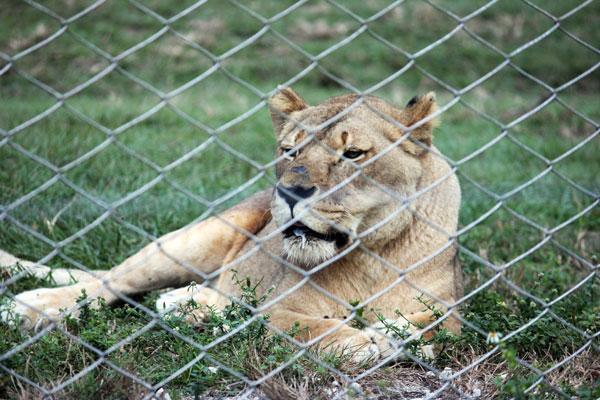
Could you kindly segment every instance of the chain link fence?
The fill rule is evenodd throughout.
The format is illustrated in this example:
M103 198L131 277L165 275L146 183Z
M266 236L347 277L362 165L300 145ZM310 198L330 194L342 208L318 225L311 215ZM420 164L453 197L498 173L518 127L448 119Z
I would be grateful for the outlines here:
M325 152L334 153L316 134L363 106L408 133L373 158L373 163L409 139L411 132L442 116L437 157L450 164L450 172L406 200L365 174L358 163L350 178L330 188L322 197L335 193L360 176L398 204L398 213L457 173L463 190L463 208L457 232L448 232L414 211L413 216L449 238L446 244L408 267L394 265L363 243L364 238L396 217L396 212L356 236L348 248L308 271L269 251L270 258L301 276L298 284L276 295L256 298L255 287L241 276L242 298L230 296L229 317L211 313L203 331L154 307L158 293L144 299L119 290L114 275L102 285L123 306L89 308L96 301L82 296L70 311L80 309L80 321L68 318L27 333L6 322L2 329L7 340L0 353L1 389L6 397L39 398L221 398L489 398L494 397L593 398L598 396L598 240L598 102L594 98L600 54L593 26L600 14L596 2L473 1L271 2L148 2L38 2L27 0L6 5L7 30L0 57L0 82L6 94L0 136L3 196L0 211L3 250L34 262L18 261L5 254L2 288L5 321L16 301L19 292L57 283L60 270L76 281L104 279L103 269L114 266L148 242L156 244L144 257L159 253L194 277L197 287L218 290L214 280L252 256L252 250L208 274L163 246L160 235L214 216L264 249L265 239L234 225L218 213L252 193L278 184L272 170L290 154L270 158L265 148L274 147L266 120L267 100L283 87L299 86L301 94L320 99L344 92L358 95L348 106L315 127L292 121L310 134L302 145L317 142ZM359 367L313 348L315 343L344 324L307 343L271 325L263 313L302 286L308 286L347 310L344 325L364 327L369 305L407 279L406 274L456 246L465 275L465 294L452 305L418 287L413 288L444 308L422 330L433 334L433 339L395 335L393 354ZM363 251L400 278L367 299L340 299L314 282L313 275L354 251ZM378 95L397 103L429 89L438 91L439 110L409 128L369 105L366 95ZM48 122L44 129L61 131L80 130L94 140L60 137L58 146L35 127ZM440 327L453 314L461 321L463 335L455 338ZM433 360L411 342L443 349ZM190 133L185 148L178 147L177 129ZM561 58L542 46L558 39ZM90 164L109 151L118 151L117 161L106 159ZM245 141L238 130L255 130L256 139ZM27 25L30 13L49 22ZM557 206L551 206L542 194L561 197ZM502 146L511 146L490 159L484 158ZM48 193L59 185L69 196ZM110 80L110 90L93 90ZM187 167L199 161L203 170ZM508 167L508 176L495 172ZM69 116L53 125L58 115ZM188 178L200 181L190 188Z

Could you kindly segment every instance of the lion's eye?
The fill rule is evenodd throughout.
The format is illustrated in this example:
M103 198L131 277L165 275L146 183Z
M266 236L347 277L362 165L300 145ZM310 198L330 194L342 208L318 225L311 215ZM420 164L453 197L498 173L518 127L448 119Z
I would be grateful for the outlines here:
M291 160L293 159L297 156L298 152L297 150L296 150L292 147L282 147L281 150L285 159Z
M343 157L352 160L357 159L364 155L365 152L361 150L351 149L353 150L348 150L343 153Z

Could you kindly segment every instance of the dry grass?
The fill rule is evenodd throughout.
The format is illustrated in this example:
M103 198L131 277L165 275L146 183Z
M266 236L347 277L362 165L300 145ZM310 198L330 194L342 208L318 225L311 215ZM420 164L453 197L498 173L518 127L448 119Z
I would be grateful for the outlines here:
M467 396L471 398L490 399L502 398L501 387L520 373L511 369L500 353L480 361L481 353L471 348L471 352L457 354L453 362L454 369L445 368L439 375L417 365L404 363L393 364L379 369L364 377L357 383L350 384L340 377L329 376L325 378L309 369L301 378L288 376L284 373L277 374L263 383L250 397L255 400L276 399L289 400L328 399L336 396L341 399L364 398L374 400L416 400L435 394L437 398L447 400L461 399ZM568 386L576 389L586 386L590 387L600 379L600 359L594 351L588 349L571 360L563 366L552 371L547 375L546 384L555 387ZM260 369L260 358L257 354L249 365L254 365L248 374L251 379L260 379L266 372ZM446 383L445 376L461 371L465 369L464 373L452 381L451 385L444 387ZM351 379L356 376L356 372L345 371ZM215 399L214 394L201 399ZM239 398L235 396L228 398L232 400ZM554 364L561 361L556 359Z
M51 397L44 397L44 394L33 387L28 385L24 385L19 381L13 378L13 386L5 393L0 395L5 396L0 398L19 400L56 399L67 400L79 400L84 398L95 399L100 399L117 398L125 400L140 400L150 393L145 387L136 383L132 380L120 374L114 374L111 379L106 379L106 375L101 379L97 379L96 386L96 390L92 393L86 392L85 394L79 391L74 384L67 386L66 390L60 391ZM59 385L62 381L56 381L54 385ZM45 387L53 387L51 383ZM118 394L118 398L114 396Z
M600 355L595 351L588 348L563 366L549 373L547 377L547 382L553 386L558 386L567 385L571 387L578 388L588 385L593 385L595 381L597 387L600 383Z

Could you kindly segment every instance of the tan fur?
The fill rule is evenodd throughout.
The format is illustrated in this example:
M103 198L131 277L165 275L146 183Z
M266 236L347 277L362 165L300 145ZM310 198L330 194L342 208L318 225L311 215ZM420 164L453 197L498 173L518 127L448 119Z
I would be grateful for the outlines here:
M403 325L405 321L398 317L397 311L418 326L432 324L432 316L416 298L422 294L444 310L462 296L462 276L455 258L454 240L460 203L460 191L457 178L432 145L433 115L436 109L433 93L415 99L402 110L374 97L367 97L349 112L344 110L360 99L354 95L336 97L312 108L291 89L283 89L270 100L270 109L280 148L278 155L295 154L281 158L277 166L278 188L299 187L315 191L307 198L299 198L292 208L277 190L268 190L255 195L219 216L168 234L102 276L61 288L32 290L16 296L15 312L22 315L24 327L34 327L46 320L38 311L44 311L50 319L60 318L59 309L72 307L83 288L90 297L102 297L110 302L119 298L112 291L128 295L197 280L201 285L191 293L180 290L163 295L156 304L161 311L193 297L198 301L221 308L230 301L229 296L240 297L240 288L234 282L234 273L261 283L259 291L274 289L261 312L268 312L274 328L286 331L296 323L306 328L298 336L300 340L356 350L357 360L388 355L394 346L377 323L376 312ZM299 234L284 237L281 231L294 223L300 223L321 235L346 233L348 241L332 242L328 239L308 239ZM351 327L346 319L352 312L349 302L371 300L365 307L364 318L372 327L362 330ZM452 308L444 321L445 327L458 334L461 328ZM360 153L355 162L342 159L351 150ZM314 129L331 118L337 119L323 129ZM255 233L261 246L247 238ZM268 303L282 294L282 299L272 304ZM310 285L303 277L310 273ZM359 167L363 173L353 177ZM296 265L295 271L285 263Z

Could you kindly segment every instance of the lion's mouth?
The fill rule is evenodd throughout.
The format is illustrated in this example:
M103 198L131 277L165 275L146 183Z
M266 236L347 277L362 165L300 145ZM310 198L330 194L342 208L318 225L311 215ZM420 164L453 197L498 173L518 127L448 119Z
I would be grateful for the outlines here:
M329 242L335 242L336 248L341 248L347 244L349 240L349 236L346 234L333 229L326 233L320 233L311 229L307 226L298 222L285 229L282 233L285 238L292 239L296 238L303 241L316 240L321 240Z

